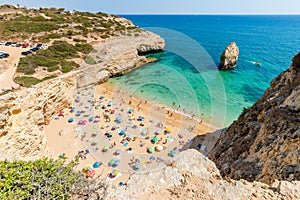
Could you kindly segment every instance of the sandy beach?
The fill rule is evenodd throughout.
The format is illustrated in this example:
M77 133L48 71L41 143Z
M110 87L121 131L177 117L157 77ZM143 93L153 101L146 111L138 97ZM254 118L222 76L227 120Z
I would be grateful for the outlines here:
M176 158L176 154L180 151L190 147L189 146L196 135L202 135L208 132L212 132L216 129L203 121L180 113L174 109L129 95L124 91L116 90L112 84L106 83L93 87L78 90L73 97L73 104L56 115L49 125L45 126L45 131L50 152L52 158L57 158L64 153L69 159L74 158L77 154L81 157L78 169L80 170L88 165L91 166L96 162L100 162L100 167L94 169L97 175L102 174L102 177L106 177L115 169L118 173L118 178L108 179L118 182L126 182L132 173L144 173L159 170ZM209 147L202 148L204 154Z

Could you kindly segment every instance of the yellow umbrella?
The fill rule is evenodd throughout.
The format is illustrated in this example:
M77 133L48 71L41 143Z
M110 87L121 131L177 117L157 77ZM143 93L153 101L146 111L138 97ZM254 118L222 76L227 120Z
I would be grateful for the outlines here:
M104 129L106 127L102 125L101 128L102 129Z
M159 145L156 147L157 152L158 151L162 151L163 150L163 146Z
M171 128L167 127L166 130L168 132L172 131L171 130Z

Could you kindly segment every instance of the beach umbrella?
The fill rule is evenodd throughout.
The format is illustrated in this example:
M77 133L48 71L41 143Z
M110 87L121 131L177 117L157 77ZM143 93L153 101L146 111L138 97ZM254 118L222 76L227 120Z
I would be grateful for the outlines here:
M179 138L183 138L185 136L181 133L179 133L178 136Z
M117 149L115 152L115 155L119 155L121 153L121 149Z
M93 164L93 168L99 168L99 167L101 164L102 163L96 162Z
M105 98L102 94L99 98L100 99L104 99Z
M59 116L63 116L64 115L64 111L60 111L59 114Z
M136 170L141 168L141 163L137 163L139 162L135 163L133 168Z
M113 164L112 163L112 167L115 167L119 165L120 164L120 160L115 160Z
M155 150L155 148L153 147L149 147L148 150L149 153L153 153Z
M149 159L149 160L154 161L155 159L155 157L154 156L150 156Z
M81 115L81 111L77 111L76 114L76 116L80 116Z
M104 129L106 127L103 125L99 128Z
M168 155L170 157L174 157L176 153L176 151L172 150L171 150Z
M171 130L171 128L167 127L166 130L168 132L172 131Z
M95 138L91 144L93 146L94 146L98 144L98 140L96 139Z
M111 159L108 164L109 166L113 166L115 162L115 160Z
M78 97L76 97L75 100L75 102L80 102L81 99Z
M161 132L161 130L156 130L155 133L155 135L159 135Z
M142 131L141 134L142 136L146 136L147 133L144 131Z
M132 139L134 137L131 133L130 135L129 133L128 138Z
M115 112L115 110L111 110L111 112L109 113L114 114Z
M156 143L158 140L157 136L156 136L152 138L151 141L152 143Z
M121 130L119 133L120 136L125 134L125 130Z
M70 123L71 123L75 120L73 118L69 118L68 121Z
M116 170L114 170L110 173L114 176L116 176L120 173Z
M163 146L159 145L156 147L157 152L158 151L162 151L163 150Z
M113 103L113 101L109 101L108 104L108 106L111 106Z
M109 149L109 146L105 145L102 150L103 151L105 152L106 151Z
M116 117L115 122L119 124L119 123L123 122L122 121L121 117L117 116L119 117Z
M133 109L131 107L128 111L128 113L132 113L133 111Z
M94 117L90 117L89 119L90 123L92 121L94 121Z

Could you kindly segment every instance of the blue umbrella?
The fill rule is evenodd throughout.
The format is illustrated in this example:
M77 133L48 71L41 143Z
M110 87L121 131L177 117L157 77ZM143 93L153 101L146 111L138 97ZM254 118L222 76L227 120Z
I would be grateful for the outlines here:
M115 160L113 164L112 163L112 167L115 167L119 165L120 164L120 160Z
M70 123L74 121L74 119L73 118L69 118L68 121Z
M80 116L81 115L81 111L77 111L76 114L76 116Z
M141 134L142 136L146 136L148 134L144 131L142 131Z
M119 135L124 135L125 134L125 130L121 130L119 133Z
M94 121L94 117L90 117L89 119L90 123L92 121Z
M101 165L100 164L99 162L95 162L93 165L93 168L97 168Z
M154 156L150 156L149 158L152 162L153 160L154 162L155 158Z
M141 164L139 163L135 163L134 167L132 167L136 170L141 168Z
M105 98L102 94L99 98L101 99Z
M116 117L115 122L117 123L121 123L122 121L121 117L117 116L119 117Z
M128 113L132 113L133 111L133 109L131 107L128 111Z

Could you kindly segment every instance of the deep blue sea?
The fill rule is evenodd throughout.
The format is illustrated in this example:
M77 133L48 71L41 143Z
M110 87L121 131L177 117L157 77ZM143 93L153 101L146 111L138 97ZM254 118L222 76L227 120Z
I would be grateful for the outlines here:
M128 88L135 94L147 99L172 106L190 114L194 114L219 127L224 127L236 120L244 108L248 108L263 95L264 91L269 85L271 80L290 66L292 57L300 51L300 16L224 16L180 15L123 15L137 25L160 35L166 40L166 52L153 55L158 61L135 70L124 76L115 78L111 81ZM239 47L240 53L238 63L234 70L222 71L217 70L219 59L224 49L231 41L235 41ZM253 65L255 61L261 62L262 66Z

